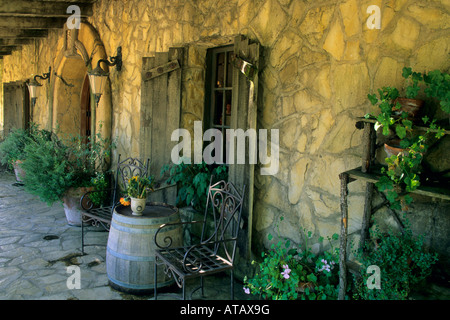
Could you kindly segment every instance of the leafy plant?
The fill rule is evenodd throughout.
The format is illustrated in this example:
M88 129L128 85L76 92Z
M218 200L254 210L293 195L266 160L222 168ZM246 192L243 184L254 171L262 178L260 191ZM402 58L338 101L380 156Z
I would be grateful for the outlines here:
M134 176L128 180L127 191L128 198L137 198L142 199L146 198L148 192L152 190L153 182L154 184L154 179L151 177Z
M376 185L379 191L386 192L386 197L389 201L392 209L400 210L405 209L413 200L409 193L417 189L420 185L420 175L422 171L421 163L429 147L429 142L430 138L439 139L444 136L443 129L437 126L434 120L429 123L429 118L423 117L423 122L429 125L425 133L416 135L410 138L401 141L401 147L406 150L396 155L393 155L385 159L387 164L387 169L383 167L381 170L382 175Z
M376 118L375 129L382 127L382 134L386 136L390 135L392 127L396 134L401 140L400 146L406 150L396 155L386 158L387 168L382 168L382 175L377 185L379 191L386 192L386 198L390 201L392 209L405 209L413 200L409 193L417 189L420 185L421 164L425 154L429 147L430 138L433 131L435 139L440 139L444 134L444 130L437 125L435 120L431 120L426 116L421 119L429 127L424 134L418 134L413 131L413 124L406 112L396 112L400 109L400 105L396 100L400 94L396 88L384 87L378 90L379 97L375 94L369 94L368 98L372 105L378 105L380 111L378 115L366 114L366 118ZM402 75L408 84L405 89L406 98L415 98L423 86L427 96L439 99L443 110L450 113L450 76L437 70L422 74L405 67L402 71Z
M109 179L107 179L107 174L103 172L99 172L96 176L91 179L91 185L94 189L93 190L94 192L90 193L89 198L92 202L94 206L100 206L104 205L107 200L109 195L107 190L110 186Z
M91 180L99 174L107 172L108 160L111 150L116 145L107 139L103 139L100 134L88 138L86 143L83 142L84 139L80 136L71 137L65 141L59 138L54 132L47 137L41 134L36 134L30 143L25 146L25 160L22 165L25 172L25 190L40 197L40 199L50 205L55 202L61 200L67 190L72 187L76 187L91 186Z
M17 128L13 129L6 137L2 143L0 143L0 160L3 164L8 166L8 168L12 169L12 164L17 160L25 160L25 146L32 141L34 136L48 133L47 131L39 129L38 125L31 123L29 129Z
M276 243L272 244L268 252L262 252L262 257L263 261L259 264L259 269L252 279L244 278L244 291L249 294L251 293L259 296L264 299L281 300L305 299L314 300L336 299L338 292L337 286L338 282L338 248L333 248L331 240L337 240L339 235L335 234L328 240L331 246L331 250L318 254L313 253L307 244L308 238L312 238L310 231L305 238L305 250L301 251L293 248L289 249L291 245L290 240L285 239ZM323 237L319 237L319 242L323 242ZM272 240L273 236L269 234L269 240ZM251 264L257 264L254 260Z
M161 176L168 172L169 176L166 183L177 183L178 185L177 205L192 205L194 209L202 212L204 211L207 198L207 189L210 183L211 176L213 176L213 183L223 180L227 180L228 176L227 166L221 165L213 168L204 162L200 164L186 164L183 162L175 165L172 164L164 166L161 172Z
M426 251L423 244L423 236L414 237L409 226L407 222L403 233L396 234L391 230L386 234L382 234L377 226L372 232L371 238L376 239L376 243L366 242L364 249L356 250L355 255L361 263L361 278L353 277L355 288L353 296L356 299L378 299L402 300L407 298L413 286L429 276L431 273L431 266L437 262L438 258L437 253L431 253ZM378 266L380 270L380 289L369 289L367 283L371 274L364 272L368 267L373 265Z

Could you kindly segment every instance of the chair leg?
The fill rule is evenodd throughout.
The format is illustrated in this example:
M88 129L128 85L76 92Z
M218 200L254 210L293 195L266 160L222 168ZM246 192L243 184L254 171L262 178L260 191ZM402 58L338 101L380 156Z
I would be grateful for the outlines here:
M230 283L231 289L231 300L234 300L234 277L233 270L231 270L231 277L230 275L231 281L231 285Z
M157 300L157 263L156 259L158 258L155 258L154 275L154 300Z
M82 233L81 238L81 247L82 255L84 255L84 228L83 217L82 215L81 222L81 229Z
M185 284L185 279L180 280L182 281L182 299L185 300L186 300Z
M204 283L203 276L200 277L201 285L201 296L204 297Z

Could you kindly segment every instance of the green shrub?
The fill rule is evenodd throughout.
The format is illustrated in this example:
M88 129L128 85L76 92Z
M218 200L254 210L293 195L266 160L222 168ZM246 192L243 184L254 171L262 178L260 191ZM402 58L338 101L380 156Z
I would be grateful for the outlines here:
M227 166L221 165L213 168L204 162L200 164L186 164L182 162L179 164L173 165L165 165L160 174L164 175L168 171L169 177L166 183L176 183L178 186L177 205L192 205L193 208L201 212L205 211L205 207L207 198L207 189L210 183L211 176L214 175L213 183L223 180L227 181L228 175Z
M13 163L17 160L25 160L25 146L34 140L34 136L43 134L47 131L43 130L40 130L37 125L32 123L29 129L16 128L12 130L0 144L0 161L3 165L7 165L9 169L13 169Z
M409 227L406 226L403 233L395 234L390 230L387 234L382 234L377 226L370 237L378 240L375 245L369 242L365 244L365 250L361 250L356 251L356 257L362 264L361 270L366 270L369 266L374 265L380 268L381 289L368 289L367 282L372 274L363 272L360 279L354 276L355 290L353 297L356 299L379 300L400 300L407 299L411 289L411 287L428 277L431 273L431 267L438 259L437 254L428 252L424 248L422 236L414 237Z
M55 202L61 200L67 190L72 187L83 187L92 186L92 179L98 175L107 171L108 167L108 160L110 156L111 150L115 145L107 139L103 139L99 134L94 137L89 137L85 143L85 138L78 136L70 137L64 141L53 133L49 139L40 135L36 135L33 141L25 146L25 160L22 165L25 172L25 190L40 197L40 199L50 205Z

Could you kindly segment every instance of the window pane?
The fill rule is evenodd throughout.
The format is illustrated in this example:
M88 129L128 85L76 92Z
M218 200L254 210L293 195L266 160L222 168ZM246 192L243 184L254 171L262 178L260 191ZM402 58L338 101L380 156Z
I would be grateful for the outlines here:
M216 78L215 85L216 87L221 88L224 86L225 68L225 53L218 53L217 56Z
M222 125L222 121L223 101L223 92L221 91L216 91L214 94L214 117L213 124L216 125Z
M232 99L232 91L230 90L226 90L225 93L225 126L230 126L231 122L231 117L232 107L231 103Z
M232 87L232 74L233 70L232 63L232 56L233 52L231 51L230 50L227 54L227 72L226 87Z

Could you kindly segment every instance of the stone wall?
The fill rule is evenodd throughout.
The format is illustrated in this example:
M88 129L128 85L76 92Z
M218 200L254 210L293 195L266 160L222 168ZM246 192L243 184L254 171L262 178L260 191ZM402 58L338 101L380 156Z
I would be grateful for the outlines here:
M259 250L267 241L267 233L277 234L276 225L282 215L286 219L278 226L281 233L300 245L304 236L303 229L325 237L339 231L339 173L360 165L362 131L355 129L355 118L372 111L366 95L385 85L402 85L401 71L404 65L420 71L439 69L446 71L449 67L448 59L450 43L449 20L450 1L388 0L315 0L264 0L194 1L184 0L162 1L128 1L100 0L94 5L94 16L87 20L97 31L108 55L113 57L118 46L122 46L123 68L121 72L111 71L112 135L118 139L117 153L139 155L139 137L140 119L133 115L140 110L142 57L168 51L169 47L182 46L187 47L183 73L182 112L181 126L192 130L193 121L203 119L203 109L206 49L215 46L229 44L235 35L242 34L262 44L264 53L264 64L260 72L259 127L280 130L280 171L274 176L255 176L254 243ZM53 31L47 39L41 40L4 59L3 83L27 78L32 73L43 73L54 58L62 31ZM363 183L355 182L350 185L350 213L349 230L353 233L359 229L363 206ZM369 29L366 23L371 14L366 8L376 4L381 10L381 29ZM47 99L39 97L37 105L37 119L46 124L45 106Z

